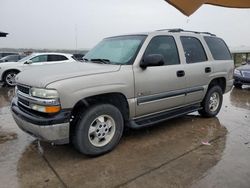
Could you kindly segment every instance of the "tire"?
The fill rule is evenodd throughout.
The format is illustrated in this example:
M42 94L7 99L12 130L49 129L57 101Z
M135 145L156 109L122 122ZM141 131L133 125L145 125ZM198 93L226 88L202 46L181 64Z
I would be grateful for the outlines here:
M221 108L223 99L223 96L221 87L217 86L213 86L207 91L206 95L201 104L202 108L203 109L199 110L200 115L204 116L205 117L212 117L216 116L219 112Z
M9 71L5 73L3 79L5 85L11 87L15 86L16 85L15 78L18 73L18 71Z
M234 86L239 89L243 88L242 87L242 84L238 83L234 83Z
M112 150L119 142L123 133L124 124L123 117L121 113L115 106L108 104L100 104L98 105L94 105L84 112L80 117L76 124L76 126L73 131L72 140L74 146L80 153L91 156L97 156L108 152Z

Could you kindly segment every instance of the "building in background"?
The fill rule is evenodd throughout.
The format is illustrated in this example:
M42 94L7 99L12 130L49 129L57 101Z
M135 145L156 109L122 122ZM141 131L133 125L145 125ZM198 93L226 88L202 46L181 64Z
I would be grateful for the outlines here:
M243 64L250 63L250 47L244 46L240 46L242 47L233 48L230 50L236 67L241 65Z

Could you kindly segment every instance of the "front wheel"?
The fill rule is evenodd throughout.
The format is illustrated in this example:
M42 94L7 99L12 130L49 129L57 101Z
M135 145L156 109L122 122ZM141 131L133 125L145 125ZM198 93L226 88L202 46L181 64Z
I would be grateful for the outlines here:
M121 138L123 131L124 124L123 121L123 117L121 113L115 106L108 104L98 104L100 105L95 105L91 107L83 113L77 123L72 136L72 140L73 144L78 151L84 154L94 156L100 155L108 152L112 150L119 142Z
M199 111L200 114L205 117L212 117L216 116L219 112L220 111L223 99L223 96L221 87L217 86L213 86L208 90L206 95L202 102L202 109L200 110Z

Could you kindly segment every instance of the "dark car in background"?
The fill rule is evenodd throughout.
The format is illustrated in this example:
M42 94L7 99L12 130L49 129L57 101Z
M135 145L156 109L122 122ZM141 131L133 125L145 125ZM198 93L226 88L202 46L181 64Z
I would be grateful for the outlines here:
M10 52L0 52L0 59L6 56L13 55L18 55L18 53Z
M248 62L248 64L238 67L234 70L234 86L237 88L241 88L243 84L244 85L250 85L250 65Z
M27 56L25 55L9 55L7 56L6 56L0 59L0 63L3 62L16 62L25 57Z

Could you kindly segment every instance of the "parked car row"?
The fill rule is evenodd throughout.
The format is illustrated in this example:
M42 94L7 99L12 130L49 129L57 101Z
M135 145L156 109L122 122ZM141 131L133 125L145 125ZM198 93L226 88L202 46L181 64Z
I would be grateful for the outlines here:
M18 73L24 70L31 69L29 68L40 66L58 63L63 63L76 62L76 61L72 54L56 53L34 53L28 56L27 56L16 62L6 62L0 63L0 81L4 82L7 86L15 86L16 82L15 83L15 78Z

